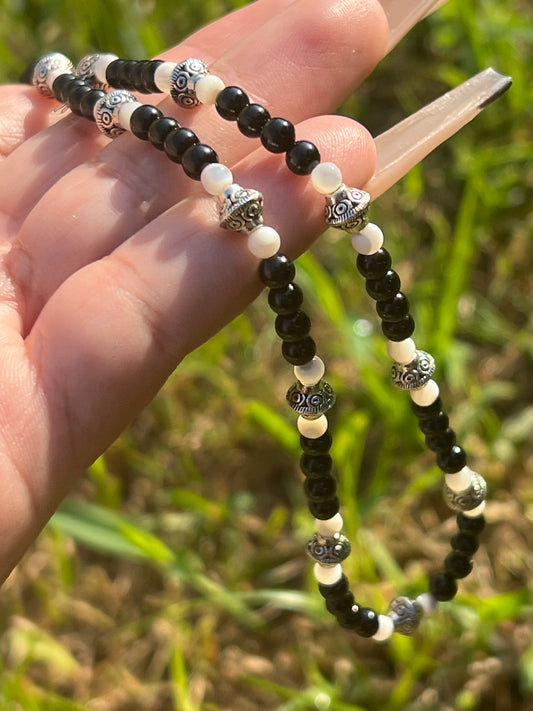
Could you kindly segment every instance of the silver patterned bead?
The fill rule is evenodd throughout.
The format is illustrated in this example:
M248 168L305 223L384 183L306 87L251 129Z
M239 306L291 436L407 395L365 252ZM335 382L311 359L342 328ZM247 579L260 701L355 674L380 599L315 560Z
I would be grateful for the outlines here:
M221 197L219 210L220 226L226 229L237 232L249 232L255 228L263 224L263 197L261 193L254 189L243 188L236 184L232 184L226 189Z
M334 566L346 559L350 555L351 549L351 545L349 540L344 534L336 532L333 536L325 537L316 532L308 543L307 548L309 556L324 566Z
M395 631L401 634L408 635L414 634L418 627L423 615L423 607L416 601L414 601L407 597L400 596L393 599L390 603L387 614L394 620Z
M286 397L290 407L303 417L307 419L316 419L329 410L334 405L336 398L335 392L327 382L321 380L317 385L306 386L298 381L291 386L288 391Z
M462 512L471 510L476 508L486 499L487 493L487 485L485 479L477 473L473 471L470 487L464 491L460 492L455 492L445 484L444 487L444 497L449 507L454 510Z
M96 63L100 56L100 54L95 54L89 54L84 56L79 62L76 68L76 75L78 76L96 89L100 89L106 91L110 88L107 83L99 81L96 76L95 69Z
M412 390L420 388L430 380L435 371L435 359L428 353L421 350L416 350L414 360L407 364L403 365L396 362L393 364L391 372L394 384L401 389L406 390Z
M368 223L368 208L370 204L370 195L364 191L355 188L351 188L343 184L336 192L331 195L326 196L325 219L326 225L352 232L359 231L365 227Z
M43 96L48 97L53 97L54 95L50 87L47 82L48 77L51 72L70 73L74 73L74 67L71 61L65 55L58 53L51 53L42 57L36 64L33 71L32 79L32 83Z
M122 104L136 101L133 95L127 91L123 90L114 90L103 97L97 102L94 108L94 115L97 126L101 132L110 138L115 138L126 130L121 125L118 118L118 109Z
M200 103L196 96L195 85L197 80L208 73L208 69L205 63L199 59L193 58L189 58L184 61L176 65L171 75L170 86L170 93L174 101L180 106L184 108L193 108L199 105Z

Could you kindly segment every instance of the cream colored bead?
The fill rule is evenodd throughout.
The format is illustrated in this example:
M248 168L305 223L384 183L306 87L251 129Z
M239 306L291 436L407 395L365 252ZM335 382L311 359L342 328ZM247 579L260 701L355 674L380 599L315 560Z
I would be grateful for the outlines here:
M319 583L325 585L333 585L339 581L343 573L341 564L333 566L323 566L316 562L313 569L314 576Z
M445 479L446 485L453 491L457 493L467 490L471 486L473 471L468 466L464 466L459 472L451 474L446 474Z
M394 622L392 618L387 615L378 615L378 625L379 623L378 631L371 637L377 641L384 641L390 638L394 631Z
M303 365L294 366L294 373L296 378L305 386L312 386L318 383L324 375L325 371L325 366L322 360L318 356L314 356L312 360Z
M128 131L131 130L130 124L131 116L135 110L142 106L144 104L134 101L136 102L127 102L123 103L118 107L117 114L121 127Z
M405 365L412 362L414 360L416 353L416 344L412 338L408 338L399 342L391 341L387 341L387 351L390 357L396 362L401 365Z
M156 67L154 75L154 83L162 93L170 93L171 85L171 80L172 74L177 65L172 62L164 62Z
M212 74L208 74L201 77L195 84L195 90L197 98L202 104L209 105L215 104L216 98L220 92L225 88L225 84L221 78Z
M325 537L332 536L332 535L341 531L343 527L343 519L340 513L336 513L332 518L326 520L316 519L315 520L316 529L319 534Z
M276 230L269 226L261 225L253 230L248 237L248 248L251 253L260 259L267 259L273 256L279 251L281 244L281 239Z
M103 53L99 55L94 66L94 73L96 80L102 84L107 85L106 70L110 63L118 59L117 55L110 53Z
M221 195L229 186L233 184L233 176L231 170L225 165L218 163L210 163L203 168L200 178L202 184L207 193L214 195Z
M314 188L320 193L326 195L332 194L339 189L343 182L342 174L337 165L331 162L324 162L315 167L310 174L311 181Z
M425 614L428 615L435 613L438 607L438 601L429 593L423 593L416 597L416 601L422 608Z
M384 236L382 231L375 223L370 223L360 231L356 233L352 238L352 247L358 252L365 255L371 255L378 251L382 246L384 242Z
M325 415L322 415L316 419L310 420L299 415L297 422L297 428L302 436L312 439L316 439L322 436L327 431L328 425L328 421Z
M439 386L434 380L430 379L425 385L417 389L409 391L413 402L420 406L429 406L439 397Z
M484 512L486 505L486 501L484 500L474 509L472 509L468 511L462 511L463 515L469 518L475 518L479 516Z

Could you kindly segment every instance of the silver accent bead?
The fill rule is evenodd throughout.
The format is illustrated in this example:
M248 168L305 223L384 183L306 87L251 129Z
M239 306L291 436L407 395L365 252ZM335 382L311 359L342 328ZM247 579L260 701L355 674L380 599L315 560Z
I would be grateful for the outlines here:
M329 384L321 379L316 385L306 386L298 381L291 386L287 393L286 398L291 408L303 417L310 420L319 418L323 414L333 407L336 399L336 394Z
M97 102L94 108L94 115L97 126L101 132L110 138L114 138L123 133L125 129L121 125L118 118L118 109L122 104L136 101L133 95L127 91L123 90L114 90L103 97Z
M349 539L343 534L338 532L330 537L324 537L318 533L315 533L311 540L308 542L307 551L310 557L324 566L334 566L346 559L350 555L351 549L351 545Z
M231 184L224 192L220 199L219 208L220 226L226 229L237 232L250 232L255 228L263 224L263 196L258 190L243 188L236 184Z
M193 108L199 105L200 103L196 96L195 86L196 82L200 78L208 73L208 69L205 63L199 59L193 58L189 58L184 61L176 65L171 75L170 86L170 93L174 101L183 108Z
M60 53L51 53L42 57L36 64L33 71L32 79L32 83L43 96L48 97L55 97L47 83L48 74L53 71L62 70L61 73L74 73L74 67L71 61L64 55Z
M387 614L393 619L396 632L406 635L411 635L415 633L419 625L423 615L423 608L418 602L404 596L400 596L393 599L389 606Z
M469 488L462 492L455 492L445 484L444 487L444 497L447 504L451 509L460 512L469 511L476 508L486 499L487 493L487 485L485 479L477 473L473 471L471 484Z
M351 188L343 184L336 192L331 195L326 196L325 219L326 225L352 232L362 230L368 223L368 208L370 204L370 195L364 191L355 188Z
M415 357L412 362L404 365L395 362L392 367L391 372L394 384L401 389L406 390L412 390L420 388L430 380L436 369L435 361L432 355L422 350L415 350Z
M101 55L97 53L85 55L79 62L75 71L76 75L96 89L100 89L105 91L109 91L109 86L106 82L102 82L97 79L95 71L95 65L100 56Z

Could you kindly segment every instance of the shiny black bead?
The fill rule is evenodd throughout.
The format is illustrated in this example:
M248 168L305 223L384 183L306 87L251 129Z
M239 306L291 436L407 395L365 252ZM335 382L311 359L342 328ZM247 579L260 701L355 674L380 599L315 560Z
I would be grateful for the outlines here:
M143 76L143 71L146 65L149 64L149 60L140 60L133 69L130 74L131 81L135 88L135 91L146 94L151 93L148 89L145 83Z
M409 302L406 296L401 292L399 292L390 299L378 301L376 305L376 309L378 314L383 321L392 322L398 321L405 317L409 312Z
M237 125L241 133L248 137L255 138L260 137L262 129L271 117L268 111L263 106L253 103L245 106L240 112L237 119Z
M114 88L119 88L119 73L121 68L127 61L122 59L117 59L109 63L106 69L106 80L109 85Z
M278 314L289 314L299 309L303 302L303 293L299 286L293 283L289 283L284 287L277 289L270 289L268 296L268 302L271 309Z
M324 434L315 439L305 437L304 435L300 435L300 445L304 453L317 455L318 454L327 454L331 448L333 439L328 429Z
M389 340L397 342L404 340L412 336L415 329L415 323L411 315L409 314L401 320L396 322L382 322L382 332Z
M442 410L442 402L440 396L431 404L426 406L418 405L414 401L411 403L411 407L414 414L421 420L432 418L438 415Z
M385 275L391 267L392 263L391 254L383 247L376 252L370 255L359 254L356 263L358 269L362 276L369 279L376 279Z
M437 458L437 465L446 473L458 473L466 464L466 452L459 446L455 445L448 450L438 453Z
M332 585L319 584L318 587L320 593L324 598L328 599L332 599L338 597L342 597L345 593L349 591L349 582L346 576L343 573L340 578L337 582Z
M293 365L303 365L311 360L316 354L316 343L309 335L305 338L294 342L283 341L282 346L282 355L287 362Z
M330 476L322 476L318 477L307 477L304 483L304 490L308 499L312 501L322 501L330 499L336 494L337 484L335 479Z
M453 536L452 537L450 542L453 549L461 553L466 556L471 556L479 549L479 542L474 534L461 531Z
M335 615L348 613L349 614L355 602L354 596L352 592L349 590L341 596L326 599L326 607L329 612Z
M162 116L150 124L148 131L148 140L153 146L159 150L164 150L164 143L169 134L176 129L181 128L180 124L173 118Z
M320 163L320 154L317 147L309 141L302 140L294 143L293 147L287 152L286 159L287 165L292 172L298 175L309 175L315 167Z
M462 513L457 514L457 522L458 528L462 531L476 535L478 535L482 532L485 527L486 522L484 516L482 515L475 517L467 517Z
M89 94L93 90L86 83L85 85L77 87L72 91L69 92L68 100L68 104L71 111L75 114L79 116L83 116L81 109L81 101L85 95Z
M295 267L293 261L281 253L267 259L262 260L259 267L259 275L263 283L267 286L273 288L281 288L293 281L295 274Z
M66 103L68 103L70 95L76 90L80 87L88 86L86 82L82 79L78 77L74 77L74 78L68 81L63 84L63 88L61 94L63 98L61 100Z
M315 455L305 453L300 456L300 466L303 473L309 477L330 475L333 467L333 460L329 454Z
M399 275L393 270L389 270L381 277L377 279L366 279L366 290L369 295L370 296L377 301L388 300L398 292L401 284Z
M456 434L453 429L448 427L448 428L441 432L437 432L426 435L425 439L427 447L436 453L445 452L455 445L456 441Z
M359 635L363 637L371 637L378 631L379 625L379 619L377 614L373 609L362 607L358 607L356 614L356 622L354 628Z
M199 143L189 148L182 156L182 167L187 176L194 180L199 181L203 168L209 164L218 162L218 156L214 149L207 145Z
M162 112L154 106L146 104L134 110L130 119L130 127L131 131L134 135L142 140L148 140L148 132L151 125L154 121L163 117Z
M457 594L457 585L454 576L448 572L444 572L432 576L429 581L429 591L434 598L439 601L449 601Z
M117 73L119 84L119 88L132 91L136 89L135 88L132 78L133 71L138 64L137 60L126 60L123 65L118 68Z
M442 411L436 414L436 415L419 420L419 427L423 434L432 434L444 431L449 427L449 417Z
M162 93L161 89L156 86L154 78L156 70L163 62L163 60L151 60L144 64L141 70L141 75L142 81L148 93Z
M308 507L311 515L320 520L327 520L333 517L339 512L340 504L338 499L336 496L331 499L318 502L308 501Z
M343 628L350 630L357 630L357 628L359 621L358 613L351 609L345 612L337 613L336 612L335 616L339 625Z
M165 139L163 146L165 153L171 160L177 163L181 163L183 155L187 149L199 143L199 140L195 133L187 129L181 127L170 132Z
M275 328L277 335L285 341L291 342L300 340L309 334L311 327L311 322L307 314L304 311L298 310L290 314L284 315L278 315L275 321Z
M102 90L96 89L92 89L90 93L85 93L80 102L80 110L83 117L93 121L95 121L94 114L94 107L98 101L102 98L106 96L106 92Z
M269 151L275 153L282 153L290 150L295 142L295 129L293 124L285 119L277 117L272 119L266 123L261 132L261 140L264 147Z
M52 91L55 97L58 101L62 103L66 101L66 95L65 91L66 87L72 80L78 78L73 74L68 73L58 76L54 81L52 87Z
M242 111L249 103L249 98L243 90L235 86L227 86L217 96L215 106L217 111L222 118L229 120L236 121Z
M452 551L445 559L444 563L446 572L452 575L456 579L461 579L466 577L473 571L473 561L468 557L456 551Z

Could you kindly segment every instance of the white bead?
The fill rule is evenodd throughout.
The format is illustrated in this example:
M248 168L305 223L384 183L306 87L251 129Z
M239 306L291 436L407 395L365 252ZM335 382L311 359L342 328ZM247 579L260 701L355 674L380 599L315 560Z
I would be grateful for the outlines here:
M296 378L305 386L311 386L317 384L323 376L325 372L325 366L322 360L318 356L314 356L312 360L303 365L298 365L294 367L294 373Z
M486 505L486 501L484 500L475 508L468 511L462 511L463 515L469 518L474 518L479 516L484 512Z
M451 474L446 474L445 479L446 484L453 492L462 492L468 490L472 482L472 471L468 466L464 466L459 472Z
M417 389L409 391L413 402L420 406L429 406L439 397L439 386L434 380L430 379L425 385Z
M384 242L384 236L382 231L378 226L373 223L369 223L366 227L352 237L352 247L358 252L365 255L371 255L378 251L382 246Z
M394 631L394 622L392 618L387 615L378 615L378 622L379 624L378 631L371 637L377 641L384 641L390 637Z
M225 87L223 80L218 76L211 74L207 74L198 80L195 85L195 89L197 98L202 104L209 105L213 105L215 102L218 95Z
M171 85L171 80L172 74L176 66L176 63L170 62L164 62L156 68L154 75L154 82L160 91L164 93L170 93Z
M314 576L319 583L325 585L333 585L339 581L343 573L341 564L333 566L323 566L316 562L313 569Z
M139 102L133 101L135 102L128 102L121 104L118 108L117 112L118 120L122 128L126 130L131 130L130 123L132 113L139 107L143 106L143 104Z
M327 195L334 193L340 187L343 182L342 174L341 171L337 165L331 162L324 162L315 167L312 171L310 176L313 187L320 193Z
M99 55L94 66L94 73L96 78L99 82L107 85L106 70L110 63L118 59L117 55L110 53L103 53Z
M316 439L322 436L326 431L329 424L325 415L321 415L319 418L311 420L305 418L301 416L298 417L297 423L297 427L300 433L305 437L312 439Z
M319 534L325 537L331 536L336 533L341 531L343 527L343 519L340 513L336 513L332 518L326 520L316 519L315 520L316 529Z
M435 613L438 607L438 601L429 593L424 593L418 596L417 596L415 601L421 606L425 614L428 615Z
M412 338L408 338L398 342L388 341L387 346L387 351L390 357L396 362L402 365L410 363L414 360L416 352L416 344Z
M221 195L233 182L233 176L230 169L225 165L218 163L210 163L204 167L201 173L200 179L205 191L212 195Z
M63 75L61 74L65 74L65 69L63 68L59 68L61 69L52 70L47 74L45 80L47 85L50 89L51 91L54 82L57 77Z
M248 249L253 255L260 259L267 259L273 256L279 251L281 244L281 240L280 236L274 228L265 225L261 225L253 230L248 237Z

